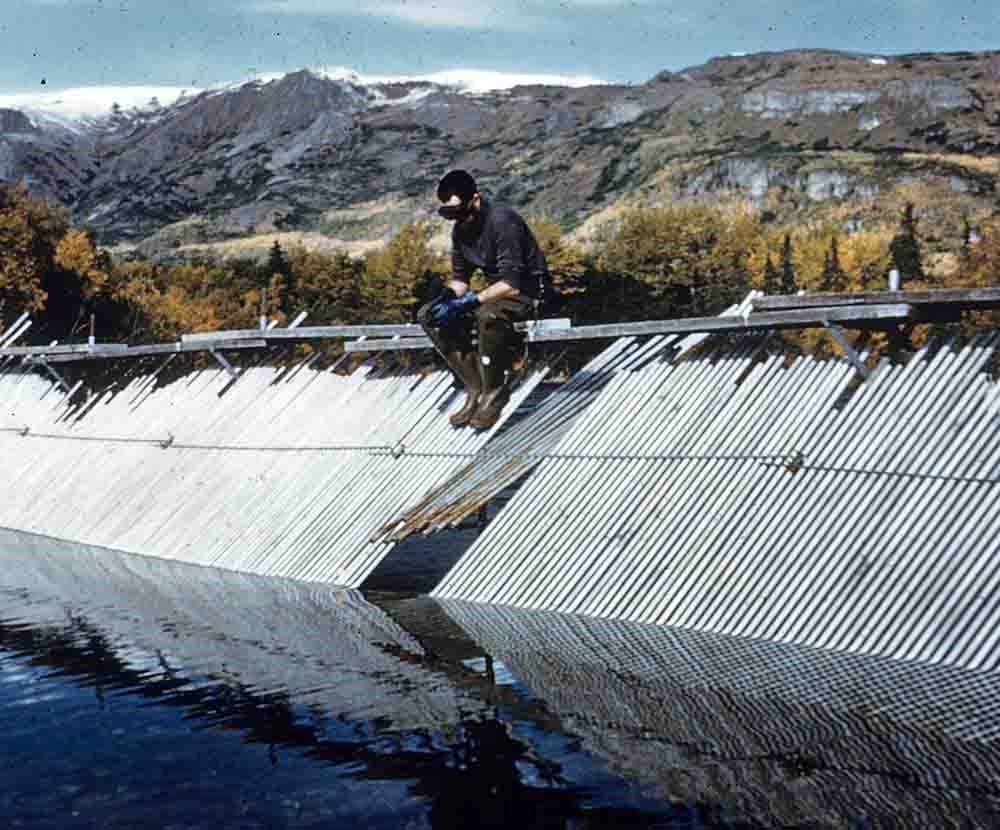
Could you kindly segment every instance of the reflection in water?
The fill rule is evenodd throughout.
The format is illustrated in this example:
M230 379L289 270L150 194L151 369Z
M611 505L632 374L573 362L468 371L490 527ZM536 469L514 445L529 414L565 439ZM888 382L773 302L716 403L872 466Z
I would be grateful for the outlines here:
M889 696L861 692L862 669L797 661L813 697L790 681L779 689L768 661L791 665L789 654L746 654L729 641L675 634L662 629L419 599L380 598L377 606L358 593L197 568L0 531L0 724L4 737L0 813L11 827L411 827L693 828L927 826L994 826L1000 778L989 741L959 741L960 721L943 717L954 708L971 730L988 729L988 717L968 707L969 690L929 721L892 708ZM856 705L842 705L843 690L816 691L820 677L850 677ZM725 667L756 678L762 697L725 680Z
M654 785L661 798L682 802L727 803L737 815L780 826L879 827L1000 827L1000 761L995 740L961 740L955 735L995 733L998 708L996 677L960 671L939 671L873 658L834 654L648 625L441 600L439 604L463 629L533 691L589 749L610 760L614 768Z
M0 727L5 735L0 813L16 827L334 827L568 827L672 826L676 808L642 797L630 782L608 772L594 756L569 749L570 741L530 719L531 705L517 710L529 720L517 721L492 697L488 683L458 662L442 663L384 612L356 593L215 571L5 533L0 538ZM466 640L451 645L463 657L482 653Z

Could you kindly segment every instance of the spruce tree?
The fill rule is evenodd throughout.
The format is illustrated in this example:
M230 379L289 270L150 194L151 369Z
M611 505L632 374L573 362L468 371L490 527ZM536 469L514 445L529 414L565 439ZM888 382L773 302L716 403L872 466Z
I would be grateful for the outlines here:
M763 289L768 296L780 293L780 276L771 254L769 253L766 260L764 274Z
M903 211L899 229L890 244L891 265L899 271L901 284L906 280L920 280L925 278L919 241L916 230L916 220L914 216L914 207L912 203L907 203Z
M834 235L831 239L830 249L825 253L823 271L821 277L821 290L828 292L842 292L846 291L848 284L847 276L841 266L839 259L838 240Z
M792 247L790 234L786 234L783 243L781 257L781 289L784 294L795 294L797 290L796 280L792 260Z
M963 219L963 223L961 253L963 258L967 258L970 252L974 237L975 232L967 214Z
M274 274L278 274L284 277L288 276L290 271L287 257L278 240L275 240L270 250L266 268L268 278Z

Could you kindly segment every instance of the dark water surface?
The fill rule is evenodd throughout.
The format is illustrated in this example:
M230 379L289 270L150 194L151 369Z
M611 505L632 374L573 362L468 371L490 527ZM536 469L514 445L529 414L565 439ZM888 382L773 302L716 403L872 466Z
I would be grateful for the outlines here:
M0 547L0 828L476 828L1000 827L1000 778L992 746L839 709L732 693L714 683L692 684L684 656L715 645L664 636L661 630L449 603L385 592L364 594L216 571L82 547L1 531Z

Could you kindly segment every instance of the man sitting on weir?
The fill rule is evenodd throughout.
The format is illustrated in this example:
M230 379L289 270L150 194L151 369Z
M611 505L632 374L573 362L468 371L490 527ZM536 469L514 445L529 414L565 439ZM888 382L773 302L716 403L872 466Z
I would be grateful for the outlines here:
M520 338L514 324L529 320L535 312L535 301L543 299L550 279L546 260L525 220L510 206L491 203L479 193L475 180L465 170L452 170L440 181L437 191L440 216L454 223L452 231L452 274L446 288L418 312L418 320L468 393L464 406L449 418L453 426L484 430L494 426L509 398L508 375ZM483 271L489 286L478 293L470 288L470 280L476 267ZM478 332L478 348L472 344L473 325Z

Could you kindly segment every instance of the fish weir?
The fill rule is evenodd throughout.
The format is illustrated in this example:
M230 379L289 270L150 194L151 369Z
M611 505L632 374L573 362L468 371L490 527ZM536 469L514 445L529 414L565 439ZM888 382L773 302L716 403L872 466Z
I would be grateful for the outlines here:
M394 546L393 541L371 541L375 530L440 484L480 451L503 421L489 431L453 430L446 417L462 403L449 372L417 373L365 364L350 374L316 370L306 361L292 367L257 365L238 370L212 365L162 384L153 373L138 373L73 403L84 394L53 377L9 363L0 377L0 441L7 491L0 507L0 526L91 545L237 571L357 587ZM503 416L507 418L545 375L544 366L530 373L516 390Z
M989 671L998 669L1000 502L996 497L1000 459L998 385L988 368L996 358L1000 335L989 331L963 346L926 347L901 364L882 360L861 384L850 361L774 355L758 360L750 345L723 344L680 363L656 363L616 374L432 594L437 597L667 625L692 630Z

